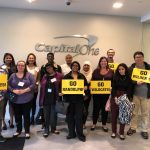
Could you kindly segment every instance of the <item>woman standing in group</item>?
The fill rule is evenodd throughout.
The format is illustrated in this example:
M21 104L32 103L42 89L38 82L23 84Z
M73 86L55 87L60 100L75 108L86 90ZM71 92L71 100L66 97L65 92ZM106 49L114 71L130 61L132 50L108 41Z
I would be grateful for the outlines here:
M111 96L112 96L111 100L111 104L112 120L112 133L111 137L114 138L116 137L117 129L117 118L119 114L119 107L117 103L117 98L122 95L124 94L128 94L127 95L129 99L131 98L132 88L132 81L129 74L128 67L127 68L126 64L122 63L120 64L119 64L115 72L114 78L113 80L113 84ZM119 131L120 139L123 140L125 139L124 132L125 124L121 124L120 122L120 129Z
M79 139L80 140L84 142L86 141L86 138L84 134L83 133L83 108L84 104L83 103L84 99L83 94L66 94L65 97L67 102L69 102L69 104L67 114L68 119L67 124L68 122L69 135L68 133L67 139L71 139L76 137L76 133ZM84 80L84 85L86 88L87 90L87 81L84 75L80 73L79 74L80 69L80 65L77 61L73 61L71 65L71 71L67 74L64 77L65 81L66 79L73 80Z
M109 112L105 111L105 106L110 94L93 94L93 127L92 125L91 130L95 130L96 125L99 115L100 110L101 110L102 126L102 128L104 132L108 132L108 128L106 126L107 119L108 113ZM106 57L101 57L99 61L97 69L95 69L92 75L92 79L91 80L101 81L108 80L112 81L113 77L113 73L114 74L112 70L110 69L108 65L108 61Z
M3 62L4 64L0 67L5 70L8 76L8 80L11 74L16 72L16 67L14 58L12 54L10 53L5 53L3 58ZM7 126L5 120L6 109L7 103L9 100L7 95L8 95L7 91L4 96L4 102L3 117L3 124L2 122L3 126L3 130L7 130ZM13 118L14 114L11 104L9 102L9 110L10 118L9 122L10 128L14 128L13 122Z
M92 70L91 63L89 61L85 61L83 64L83 68L82 68L81 72L86 78L88 83L88 87L85 94L84 101L84 108L83 123L83 129L86 128L85 124L87 119L88 113L89 104L91 99L90 88L89 90L90 83L92 76Z
M45 73L46 73L43 77L41 81L40 96L39 101L40 107L44 107L43 108L44 113L45 127L44 131L45 130L43 135L45 138L48 137L50 131L49 130L49 126L51 126L51 132L56 134L60 134L59 133L56 129L57 119L56 120L57 115L55 109L56 102L59 98L60 87L62 78L62 74L55 71L55 68L53 63L47 63L45 66Z
M30 122L33 126L35 122L35 118L34 115L35 117L36 107L36 101L38 93L38 89L39 81L40 77L39 79L39 67L38 69L36 61L36 57L33 53L29 53L31 54L28 54L26 62L27 70L29 72L33 75L36 83L35 82L34 96L32 102L32 108L31 106L32 113L30 121Z
M27 72L26 64L24 61L20 60L17 64L17 72L11 75L9 79L8 86L9 84L8 89L9 91L17 95L15 99L15 101L11 102L12 105L14 110L15 118L17 129L15 135L14 133L14 137L16 137L20 135L22 130L22 115L24 119L25 136L27 140L28 139L30 138L30 110L32 105L32 101L34 93L35 80L33 75L31 73Z

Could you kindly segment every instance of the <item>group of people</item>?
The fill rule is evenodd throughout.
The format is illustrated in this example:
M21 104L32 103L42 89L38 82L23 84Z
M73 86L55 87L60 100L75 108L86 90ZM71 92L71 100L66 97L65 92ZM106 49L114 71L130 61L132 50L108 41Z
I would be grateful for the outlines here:
M150 88L150 84L139 81L134 81L130 78L134 67L135 68L150 70L150 65L144 61L144 54L140 51L134 52L134 62L129 69L125 63L120 63L115 71L109 67L109 63L114 63L113 58L116 52L112 49L107 50L107 56L100 57L98 65L94 71L89 61L85 61L81 68L79 61L73 61L73 57L68 53L65 58L66 63L60 66L54 61L54 53L47 53L47 63L40 68L36 65L36 56L32 53L29 54L26 61L19 60L16 65L12 54L6 53L3 60L4 64L0 68L0 74L8 74L8 91L0 90L0 141L5 141L4 137L1 135L2 129L6 131L7 127L5 120L5 115L7 102L9 102L10 118L9 122L10 128L14 128L13 119L14 115L17 129L13 136L18 137L22 131L22 123L24 123L25 135L26 139L30 139L30 125L35 123L36 102L38 93L39 91L39 103L40 109L43 109L44 117L44 131L43 135L45 138L49 136L50 132L57 134L60 132L56 130L57 122L56 101L62 101L62 96L69 105L66 114L66 120L68 127L68 134L67 139L72 139L78 137L78 139L84 142L86 141L86 137L83 132L83 129L86 128L86 123L90 101L93 97L93 117L92 115L93 124L90 131L94 131L99 117L99 113L101 113L102 128L104 132L108 132L107 121L108 116L110 115L106 109L106 104L110 101L111 112L112 138L117 138L117 124L119 112L119 105L117 99L122 95L126 94L129 100L135 104L129 130L127 131L127 135L131 135L135 133L138 126L138 120L139 110L141 110L141 135L144 139L148 139L149 110ZM84 94L64 94L61 90L62 84L61 80L84 80ZM110 94L91 94L90 83L92 81L110 81L112 89ZM124 131L125 127L125 123L120 123L119 136L121 140L125 140L125 135ZM10 94L14 94L12 99L10 98ZM23 116L24 121L21 120Z

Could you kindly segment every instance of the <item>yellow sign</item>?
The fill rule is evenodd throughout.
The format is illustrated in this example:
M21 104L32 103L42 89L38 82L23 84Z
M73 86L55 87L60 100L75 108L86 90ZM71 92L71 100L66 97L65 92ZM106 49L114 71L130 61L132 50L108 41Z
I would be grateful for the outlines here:
M91 88L91 94L110 94L111 92L111 81L107 80L102 80L100 81L93 81L89 82L91 83L90 90Z
M146 83L150 83L150 70L146 70L142 69L134 68L132 74L132 80L137 81L142 81Z
M0 90L7 90L7 74L0 74Z
M65 94L84 94L84 80L73 80L63 79L62 82L62 93Z
M110 69L115 70L117 69L118 65L118 63L110 63L108 64Z

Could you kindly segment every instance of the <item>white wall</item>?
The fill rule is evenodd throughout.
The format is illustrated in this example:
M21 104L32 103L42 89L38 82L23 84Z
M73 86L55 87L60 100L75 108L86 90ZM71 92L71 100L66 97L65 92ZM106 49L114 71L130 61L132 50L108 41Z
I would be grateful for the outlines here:
M142 48L144 52L145 59L149 64L150 62L150 23L143 23L143 44Z
M53 39L53 37L58 36L64 35L83 34L90 34L94 35L98 37L98 42L92 47L100 49L100 54L97 56L78 56L73 59L77 60L82 63L85 60L90 60L95 68L97 65L98 61L101 56L106 54L106 52L109 48L113 48L116 50L116 54L115 58L117 62L126 62L129 66L133 61L133 53L137 50L141 50L142 29L142 25L140 22L140 18L128 17L122 17L99 15L87 15L83 14L61 13L42 11L21 10L17 9L8 9L0 8L0 63L2 63L3 54L6 52L11 52L15 57L16 61L23 59L25 60L28 53L32 52L36 54L39 66L46 62L46 53L44 52L39 53L35 51L35 44L39 42L43 42L49 45L58 45L63 42L64 44L68 43L72 45L76 44L81 41L75 39L73 40L66 39L62 40ZM55 55L55 59L58 64L64 63L64 58L65 54L57 53ZM85 41L82 41L85 45Z

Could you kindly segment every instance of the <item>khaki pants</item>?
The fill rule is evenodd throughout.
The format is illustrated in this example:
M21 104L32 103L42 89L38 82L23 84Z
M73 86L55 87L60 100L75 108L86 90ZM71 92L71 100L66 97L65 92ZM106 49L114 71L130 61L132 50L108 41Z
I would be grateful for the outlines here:
M141 128L142 132L147 132L149 123L149 107L150 109L149 104L149 99L144 98L136 96L133 97L133 101L135 104L135 108L133 112L133 116L131 122L131 128L135 130L137 129L138 123L139 109L141 110Z

